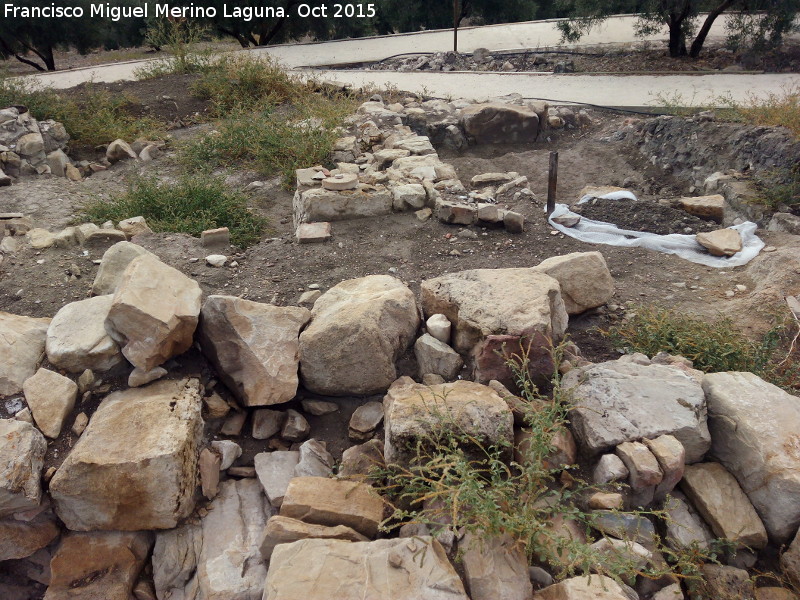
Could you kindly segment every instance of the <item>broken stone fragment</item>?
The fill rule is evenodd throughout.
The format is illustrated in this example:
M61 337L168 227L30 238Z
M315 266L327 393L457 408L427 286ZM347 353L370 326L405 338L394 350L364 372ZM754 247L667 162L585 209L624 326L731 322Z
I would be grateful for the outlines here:
M112 164L124 159L136 159L137 155L128 143L121 139L117 139L109 144L106 150L106 158Z
M47 442L41 433L30 423L12 419L0 419L0 518L22 511L37 507L41 500L41 472L47 447Z
M24 381L34 374L40 361L44 355L48 327L51 321L47 318L34 318L16 315L0 311L0 396L12 395L21 392Z
M122 345L122 353L133 365L148 371L169 359L182 353L191 347L200 311L202 293L197 283L172 267L166 265L149 253L134 259L128 264L113 299L105 325L112 338Z
M260 552L265 561L269 561L275 548L279 545L290 543L303 539L329 539L344 540L354 542L366 542L370 540L351 528L343 525L331 526L318 525L306 523L300 520L276 515L270 518L264 531L260 545Z
M54 439L58 437L61 431L64 421L73 408L77 397L78 387L72 380L48 369L40 368L35 374L24 382L23 391L27 402L37 426L45 436Z
M280 307L229 296L208 296L202 310L199 335L202 351L216 368L220 377L231 391L247 406L265 406L287 402L295 396L298 386L299 338L300 331L309 321L312 313L308 309L297 307Z
M695 236L698 243L709 251L709 253L715 256L732 256L742 250L742 238L738 231L731 229L723 229L715 231L699 233Z

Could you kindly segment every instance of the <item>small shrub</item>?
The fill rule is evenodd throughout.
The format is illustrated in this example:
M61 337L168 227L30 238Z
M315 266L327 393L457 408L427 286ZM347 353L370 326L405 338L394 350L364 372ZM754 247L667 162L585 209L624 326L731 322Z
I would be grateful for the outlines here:
M307 84L303 83L298 77L291 75L270 58L256 58L249 56L224 56L203 71L199 79L193 86L191 91L197 98L209 100L214 104L214 111L217 116L224 116L232 110L252 110L274 106L298 99L310 91Z
M353 106L348 98L327 99L315 94L289 107L277 108L266 108L260 111L234 110L229 116L218 123L216 130L192 140L181 149L181 161L192 170L207 170L219 167L249 166L266 176L281 174L286 186L292 185L295 169L312 166L328 160L335 141L339 135L337 128L343 118L351 111Z
M800 165L796 165L791 168L773 170L755 177L756 186L761 193L758 201L774 210L778 210L785 206L791 209L800 209Z
M140 80L156 78L171 74L184 74L200 72L210 67L213 63L213 55L208 52L199 52L193 49L197 43L207 37L209 31L207 27L192 21L182 21L162 19L155 21L148 26L145 38L146 43L156 49L165 49L171 56L152 61L134 71L134 75Z
M109 202L99 201L90 204L84 208L84 218L99 224L108 220L116 222L134 216L143 216L155 232L184 232L198 237L203 230L221 227L229 227L233 244L245 247L257 243L267 224L266 220L248 210L244 196L228 190L221 179L214 178L185 176L176 183L161 182L153 178L142 178L135 180L126 194Z
M636 309L635 314L624 322L601 332L616 348L632 352L639 352L651 357L661 351L690 358L696 368L705 372L738 371L752 372L779 386L792 387L799 385L792 368L788 369L777 363L779 346L790 330L787 322L779 322L758 341L751 340L736 328L731 318L722 316L715 320L702 319L653 306L641 306Z
M549 566L557 579L590 572L599 572L630 584L638 576L657 578L672 570L664 565L643 567L624 552L602 552L591 545L599 536L592 534L593 514L580 508L581 500L594 488L579 479L572 478L571 484L565 486L559 476L563 469L550 467L546 459L552 453L554 436L566 424L571 398L561 387L557 368L553 377L551 398L543 396L528 377L527 356L514 356L510 364L518 380L522 398L530 403L525 417L532 436L520 462L506 462L509 451L508 443L489 446L460 429L447 412L429 406L437 424L426 439L418 441L414 448L414 459L409 466L390 465L373 473L374 477L385 482L381 492L394 499L392 517L383 524L386 531L407 522L427 524L434 533L440 531L446 522L454 530L464 528L479 535L511 535L529 558ZM708 553L684 553L668 552L675 571L685 578L698 578L697 563L716 559ZM571 521L587 534L586 541L560 533L553 523L561 520ZM558 365L562 351L560 347L553 350L554 363ZM632 512L628 514L664 517L661 513Z
M159 138L162 130L154 119L133 116L129 110L130 98L95 89L89 84L79 100L64 97L52 89L39 86L31 79L6 79L0 81L0 107L12 105L25 105L34 117L39 120L53 119L62 123L74 142L91 146L107 143L119 138L131 140L141 136Z

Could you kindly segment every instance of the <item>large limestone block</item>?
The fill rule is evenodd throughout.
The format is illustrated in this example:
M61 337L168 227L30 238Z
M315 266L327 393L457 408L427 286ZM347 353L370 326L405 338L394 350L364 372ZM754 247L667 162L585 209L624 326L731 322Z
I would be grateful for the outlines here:
M125 271L113 299L105 325L108 332L122 346L122 353L134 366L149 371L172 357L183 353L191 346L201 307L201 290L197 283L177 270L161 262L152 255L142 255L131 261Z
M574 577L549 586L539 591L533 596L534 600L631 600L625 592L613 579L601 575L593 574L589 576Z
M112 532L71 533L64 537L50 564L51 582L43 599L48 600L130 600L135 583L153 544L153 535L149 532Z
M212 295L208 297L202 309L199 336L203 352L215 366L220 377L234 394L247 406L263 406L286 402L294 398L298 387L299 332L311 318L311 312L305 308L295 307L280 307L241 299L236 297Z
M40 475L47 447L46 439L32 424L12 419L0 419L0 518L21 511L27 510L38 506L41 499Z
M549 258L536 266L534 270L544 273L557 280L560 286L567 313L571 315L579 314L589 309L603 305L611 299L614 293L614 282L605 260L600 252L577 252Z
M487 382L494 378L510 384L513 379L501 353L518 353L521 347L530 350L531 369L534 374L552 373L552 365L549 354L550 340L559 340L567 329L568 317L557 280L531 268L511 268L507 269L478 269L449 274L425 281L421 284L421 300L426 317L439 313L444 314L453 325L452 342L454 349L463 355L472 355L475 363L475 381Z
M395 360L413 339L420 322L416 301L413 292L396 278L383 275L374 275L345 281L330 289L317 300L313 309L311 323L300 336L300 372L305 386L311 391L325 395L372 394L384 392L396 378Z
M73 409L78 391L78 386L70 379L51 370L40 368L35 374L24 382L23 389L25 397L37 426L46 437L53 438L58 438L65 419Z
M277 546L273 552L262 600L390 600L469 600L461 582L439 542L425 535L413 538L388 539L371 542L350 542L337 540L307 539Z
M510 448L513 441L513 415L508 405L499 394L487 386L468 381L461 381L431 386L418 384L408 377L402 377L393 384L384 399L385 427L385 442L384 455L387 463L409 463L414 457L414 448L417 442L425 442L437 428L450 427L457 429L457 433L471 436L486 446L506 442Z
M24 381L34 374L45 350L46 333L51 319L44 318L33 318L0 312L0 396L15 394L21 392Z
M646 438L652 439L664 434L674 435L685 448L687 464L699 461L710 447L711 440L707 425L705 396L700 384L687 373L677 368L661 365L643 365L617 360L572 370L565 377L561 385L572 394L574 407L570 413L571 423L579 445L585 452L592 455L607 451L621 443Z
M111 393L99 406L86 429L51 481L50 490L58 515L68 528L76 531L103 530L171 529L193 511L198 447L202 435L201 400L198 381L194 379L160 381L144 387Z
M199 524L189 524L157 535L153 556L153 578L158 598L166 600L260 600L267 572L259 550L260 538L271 512L258 482L254 479L227 480L221 484L219 493L208 507L208 511Z
M757 550L767 545L767 533L761 520L747 497L733 476L719 463L702 463L687 466L681 484L681 488L710 526L717 537L729 539L740 547L746 546Z
M461 110L460 119L466 134L474 139L477 144L484 144L532 143L536 141L539 131L539 116L532 110L526 107L499 103L487 103L468 106Z
M702 380L708 404L709 426L712 437L712 454L734 475L761 517L771 538L778 543L785 543L794 535L800 525L800 412L800 399L750 373L744 372L710 373Z
M478 536L468 532L459 543L459 550L463 550L462 558L467 586L472 600L529 600L533 591L528 571L528 561L523 549L509 536L498 537Z
M345 480L332 479L320 477L295 477L290 482L281 506L280 515L301 520L309 523L330 526L345 525L368 537L375 537L383 517L384 504L380 497L368 484Z
M297 519L276 515L270 518L264 531L260 547L261 555L265 561L269 561L275 548L281 544L291 543L299 540L311 538L347 540L353 542L365 542L370 540L352 528L342 525L332 527L306 523Z
M393 197L389 190L382 187L377 189L361 184L356 189L341 191L329 190L321 188L314 188L303 191L298 190L293 200L293 211L295 224L315 222L329 222L386 215L392 213Z
M129 263L137 257L151 253L138 245L127 241L122 241L113 245L103 254L92 288L92 295L103 295L114 294Z
M724 196L718 194L713 195L696 197L687 197L679 198L677 201L684 210L693 215L701 217L711 218L721 223L724 218L726 203Z
M105 328L105 322L112 304L113 295L103 295L67 304L56 313L47 330L46 349L48 359L53 365L73 373L80 373L87 369L97 372L106 372L124 361L118 344L109 336Z

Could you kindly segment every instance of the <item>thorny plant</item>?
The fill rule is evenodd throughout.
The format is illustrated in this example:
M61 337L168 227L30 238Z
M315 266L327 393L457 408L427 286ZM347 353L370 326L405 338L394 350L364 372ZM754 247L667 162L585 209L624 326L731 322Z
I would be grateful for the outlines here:
M551 382L552 390L548 396L542 394L529 375L529 351L512 356L508 363L518 384L529 442L516 448L517 460L508 460L514 451L511 432L504 432L499 441L492 443L469 432L462 425L453 407L448 405L446 388L431 388L432 395L424 399L426 434L403 449L410 460L373 470L372 477L383 482L380 491L388 500L393 513L382 525L387 532L409 523L427 526L434 535L448 529L459 535L467 531L480 536L509 536L530 562L548 567L558 579L586 573L599 573L632 585L637 577L657 579L667 576L694 582L699 580L701 563L717 561L719 541L708 551L696 547L678 551L668 548L657 535L653 540L656 551L668 561L643 559L633 551L632 542L592 545L604 536L594 528L598 514L583 509L586 497L597 489L576 476L561 476L570 466L552 466L548 460L554 452L554 438L566 426L569 408L573 403L570 392L562 387L558 369L565 347L563 343L550 349L555 367ZM664 511L632 511L625 514L643 518L666 519Z

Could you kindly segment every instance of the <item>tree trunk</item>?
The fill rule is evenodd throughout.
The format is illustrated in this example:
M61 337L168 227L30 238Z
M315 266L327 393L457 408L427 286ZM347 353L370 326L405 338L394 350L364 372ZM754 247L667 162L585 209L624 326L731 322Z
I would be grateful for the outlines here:
M672 16L671 15L669 23L669 52L671 57L676 57L685 56L687 52L685 41L683 34L682 27L683 18Z
M696 59L701 51L706 38L716 18L720 16L723 12L731 6L736 0L723 0L722 3L709 13L693 42L690 49L689 56Z
M50 45L43 49L39 54L42 58L48 71L54 71L56 70L54 58L53 53L53 49Z

